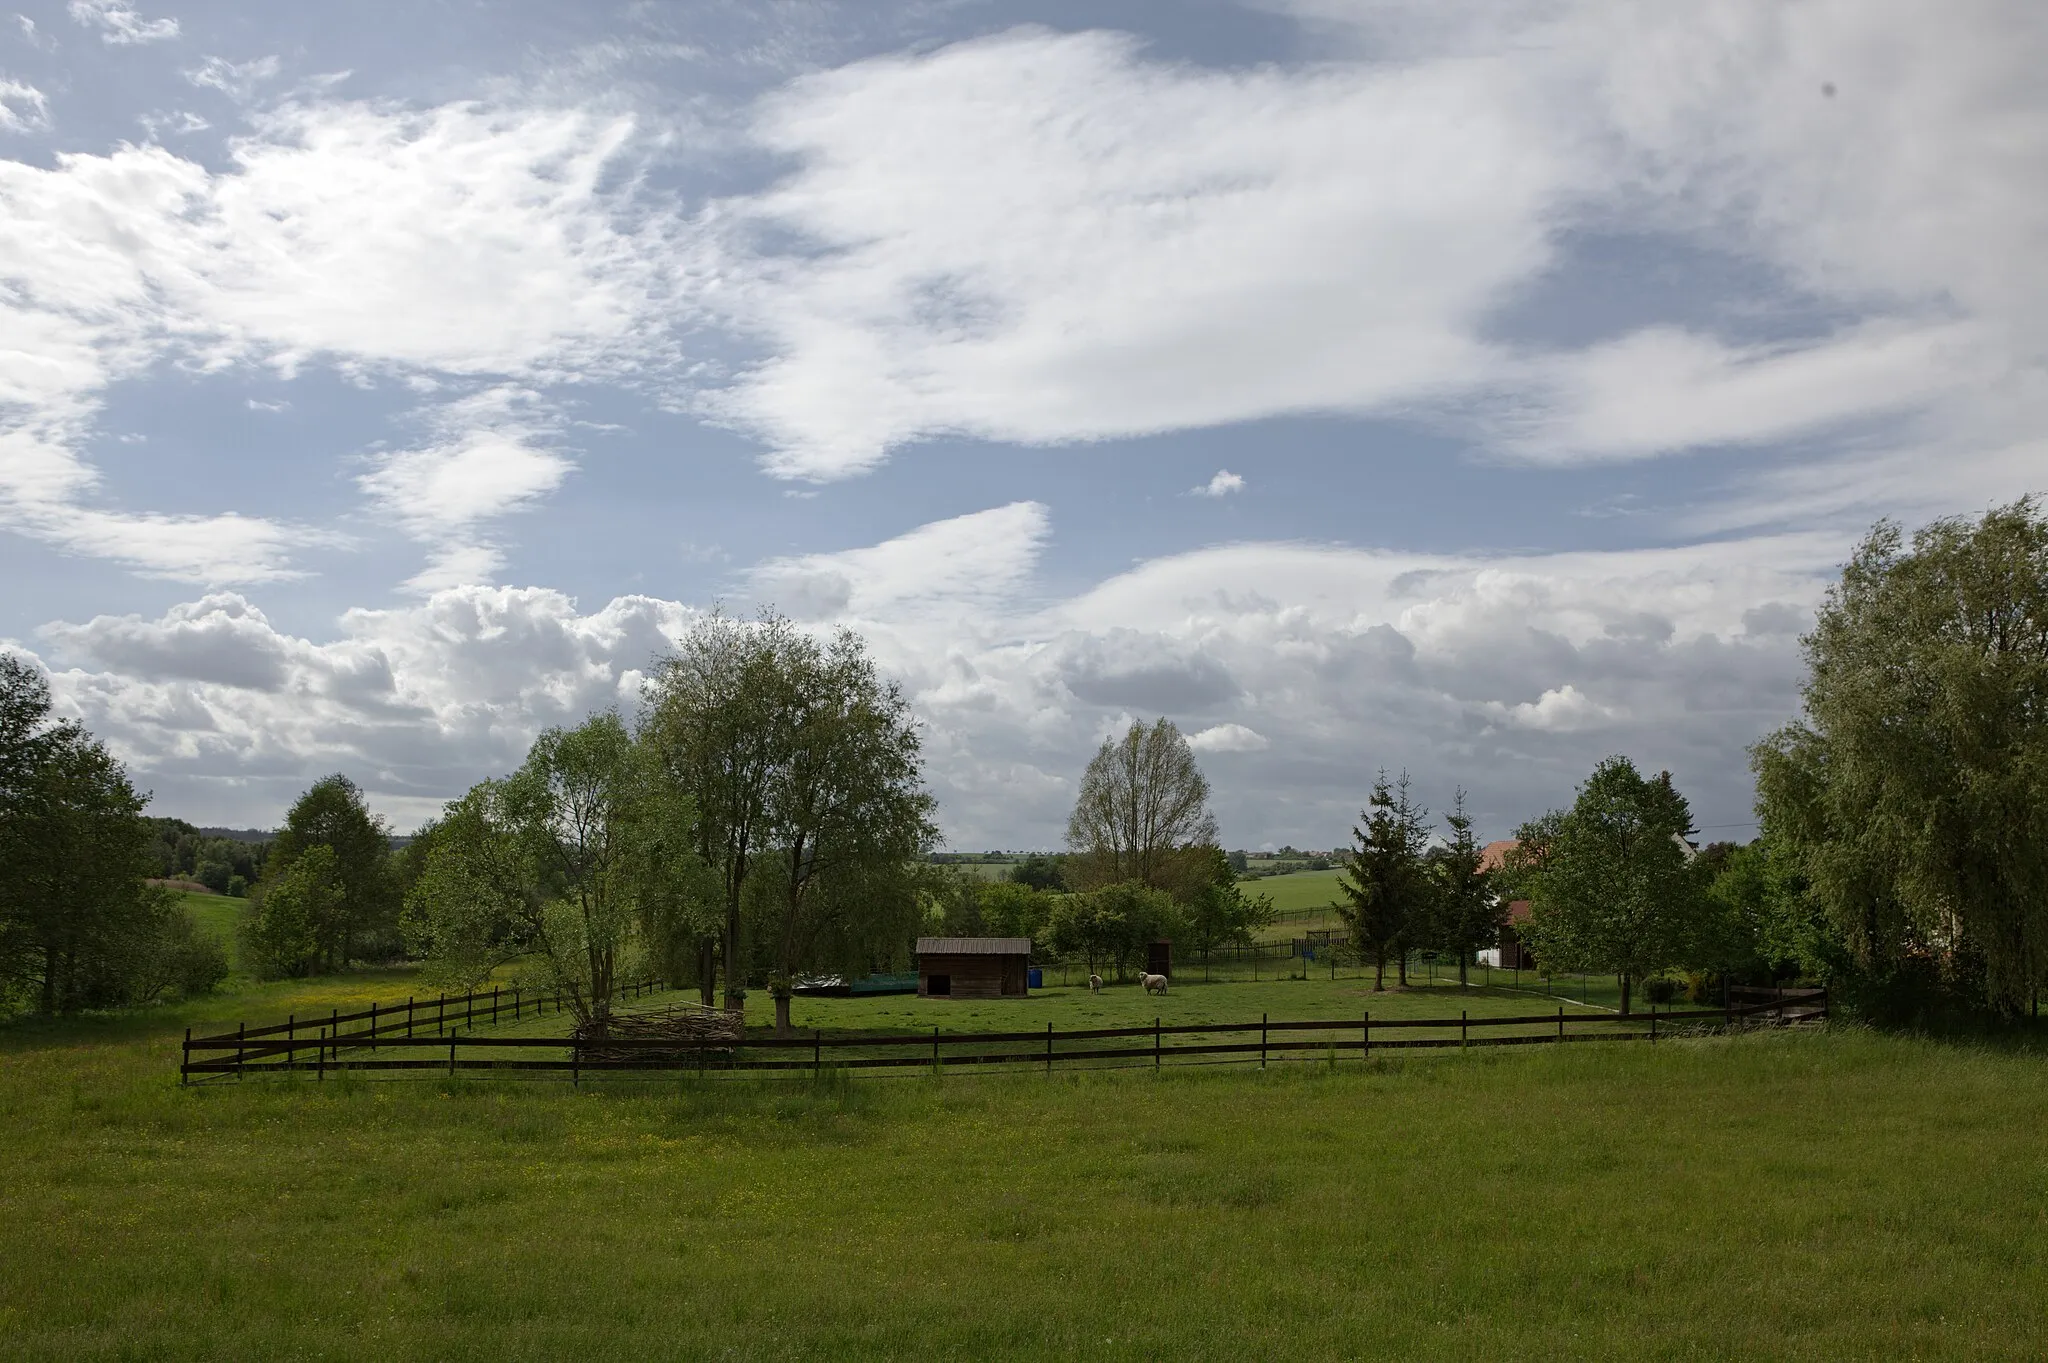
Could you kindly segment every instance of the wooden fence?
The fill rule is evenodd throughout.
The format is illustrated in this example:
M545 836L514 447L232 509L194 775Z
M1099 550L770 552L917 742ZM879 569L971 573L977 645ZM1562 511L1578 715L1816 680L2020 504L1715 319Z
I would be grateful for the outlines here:
M616 1037L580 1045L567 1038L396 1034L397 1027L340 1032L337 1025L372 1013L324 1019L321 1035L301 1036L292 1024L185 1039L180 1081L274 1073L343 1071L554 1072L579 1080L584 1073L626 1070L762 1071L941 1068L963 1065L1041 1065L1050 1073L1057 1064L1235 1062L1299 1059L1390 1050L1658 1039L1749 1024L1782 1024L1827 1018L1826 991L1815 990L1745 1006L1639 1014L1628 1017L1556 1013L1481 1018L1351 1019L1162 1026L1057 1030L931 1034L748 1039L739 1046L706 1046L678 1056L678 1041L667 1037ZM632 1051L647 1051L647 1058L616 1058Z
M245 1062L280 1055L296 1062L301 1051L315 1049L321 1069L332 1063L327 1053L344 1046L391 1045L401 1032L406 1041L419 1040L422 1032L441 1038L460 1025L489 1025L567 1011L569 998L561 993L527 996L519 989L496 988L451 997L443 993L427 1000L413 998L344 1013L335 1008L325 1017L310 1013L304 1020L293 1014L285 1022L250 1028L244 1023L233 1031L195 1038L188 1027L184 1043L186 1073L192 1073L192 1052L233 1048ZM651 979L619 987L617 998L636 999L666 986ZM363 1024L344 1034L343 1026Z

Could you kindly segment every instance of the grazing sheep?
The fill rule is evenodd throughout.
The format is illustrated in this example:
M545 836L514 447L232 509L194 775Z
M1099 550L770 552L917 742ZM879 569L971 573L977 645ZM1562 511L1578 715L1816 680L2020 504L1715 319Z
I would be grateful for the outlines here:
M1167 976L1155 974L1141 974L1141 981L1145 992L1149 994L1157 994L1163 996L1167 994L1169 981Z
M1099 994L1103 986L1103 982L1100 976L1091 973L1087 980L1092 994Z

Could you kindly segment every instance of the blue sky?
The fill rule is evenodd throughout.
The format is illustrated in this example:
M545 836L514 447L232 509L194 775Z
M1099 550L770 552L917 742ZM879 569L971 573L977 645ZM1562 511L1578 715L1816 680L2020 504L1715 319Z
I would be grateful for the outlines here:
M2024 3L1506 3L241 5L72 0L7 12L0 36L0 642L38 658L64 706L113 743L167 814L264 826L315 776L346 770L401 827L517 760L538 728L634 700L647 663L702 608L774 605L817 627L855 626L918 706L945 830L956 847L1056 845L1087 753L1128 719L1168 713L1195 739L1232 845L1338 842L1378 768L1409 769L1432 806L1462 786L1490 836L1558 802L1608 752L1673 771L1711 835L1747 834L1746 746L1795 710L1799 635L1835 566L1872 520L1969 513L2048 486L2048 255L2048 16Z

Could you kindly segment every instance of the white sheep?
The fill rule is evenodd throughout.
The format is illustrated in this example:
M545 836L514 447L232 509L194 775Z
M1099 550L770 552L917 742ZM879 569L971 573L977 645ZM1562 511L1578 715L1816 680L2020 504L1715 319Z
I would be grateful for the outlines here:
M1099 994L1103 986L1103 982L1100 976L1092 973L1088 978L1088 983L1092 994Z
M1163 996L1167 994L1169 981L1168 976L1157 974L1141 974L1141 980L1144 990L1149 994L1157 994Z

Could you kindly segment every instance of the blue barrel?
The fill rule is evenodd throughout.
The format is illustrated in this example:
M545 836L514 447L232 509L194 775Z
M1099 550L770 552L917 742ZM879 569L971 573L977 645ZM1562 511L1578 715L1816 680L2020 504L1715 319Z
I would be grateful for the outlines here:
M1028 969L1027 987L1031 989L1043 988L1043 972L1041 968L1032 967Z

